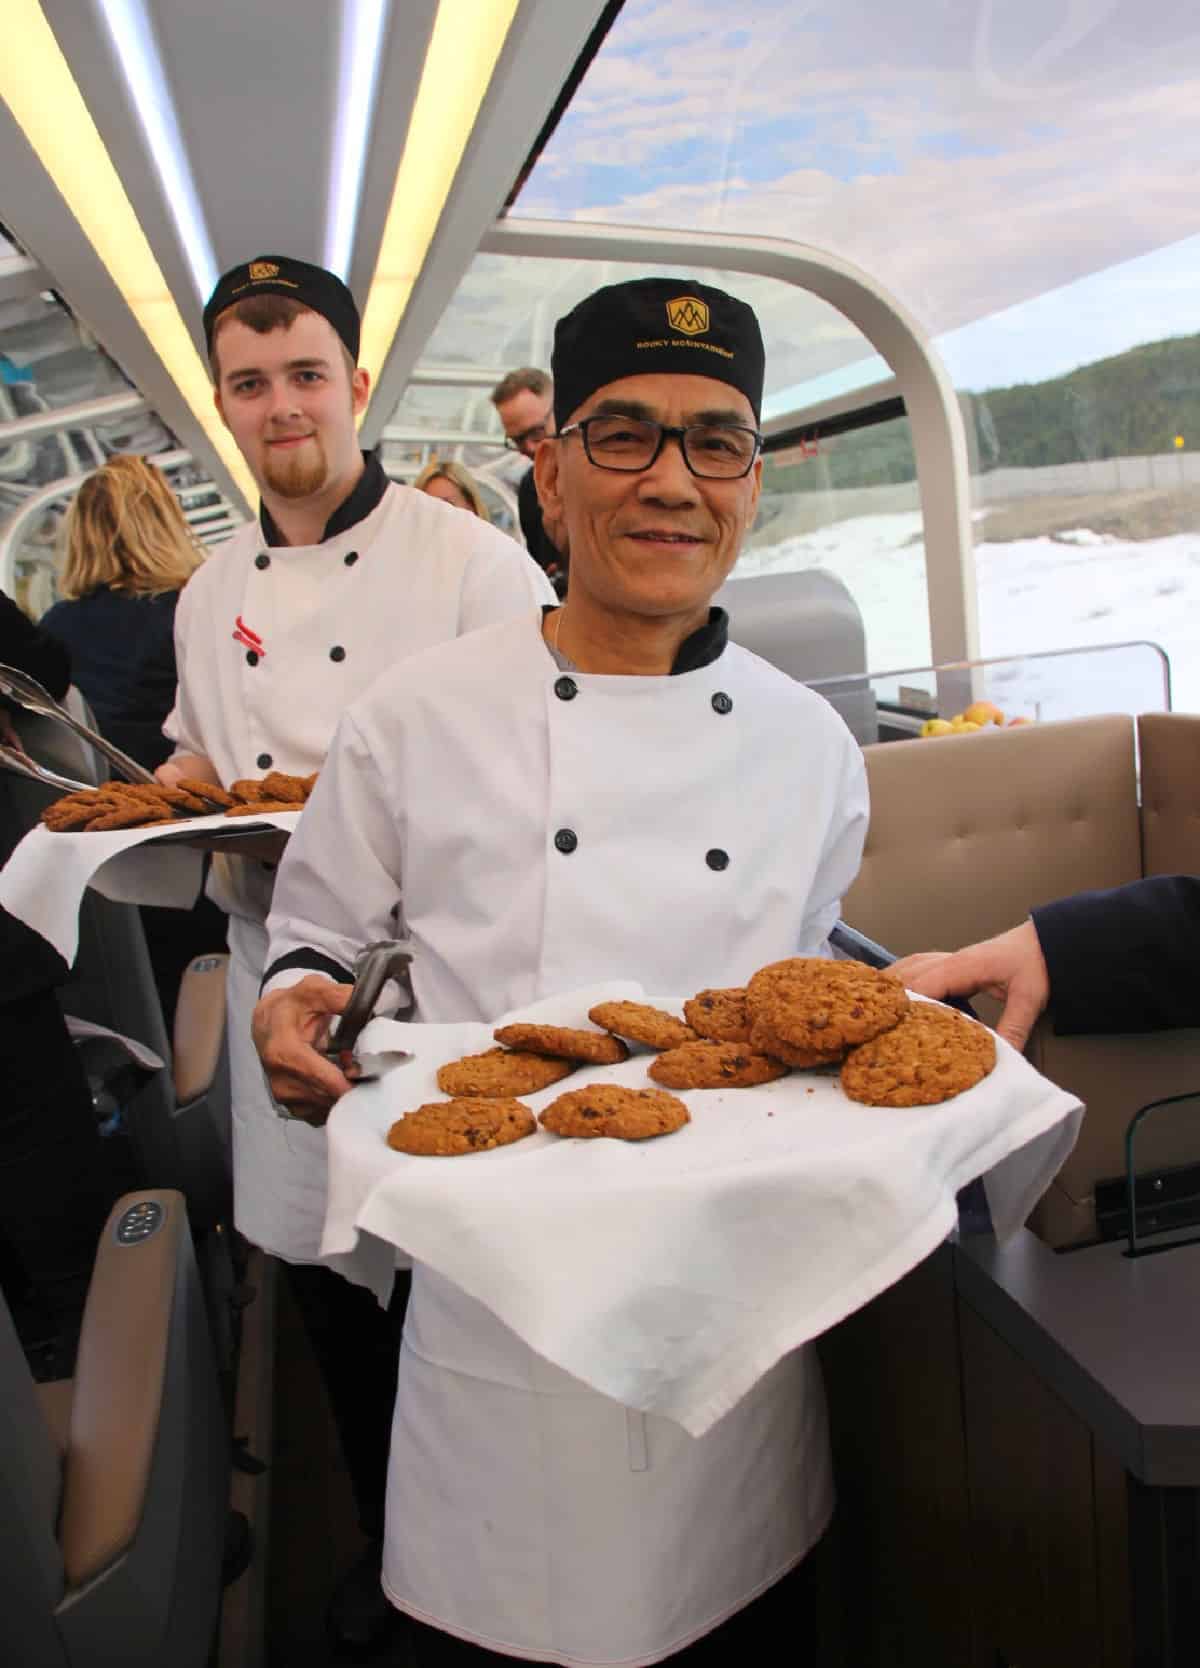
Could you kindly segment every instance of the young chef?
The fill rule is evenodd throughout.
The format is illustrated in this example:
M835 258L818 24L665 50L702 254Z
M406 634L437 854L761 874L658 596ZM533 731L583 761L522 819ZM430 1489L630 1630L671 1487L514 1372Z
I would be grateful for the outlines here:
M299 261L272 255L238 266L221 278L203 313L217 405L261 491L261 511L199 570L180 599L175 628L179 681L175 708L163 728L178 750L158 774L169 782L188 775L226 783L276 770L303 776L320 768L341 711L387 669L419 650L519 614L553 595L539 570L511 539L476 518L459 515L427 495L389 482L377 456L359 451L355 422L368 400L369 375L357 366L359 315L351 293L334 274ZM235 857L217 864L217 901L230 913L229 1027L232 1077L236 1225L249 1240L294 1265L315 1265L324 1213L325 1158L322 1132L281 1122L270 1102L248 1032L264 964L273 866ZM291 1280L324 1372L365 1532L382 1535L381 1472L391 1408L384 1374L360 1371L363 1360L395 1361L395 1333L372 1300L326 1268L299 1268ZM365 1573L363 1605L350 1588L333 1625L350 1640L365 1644L379 1610L377 1563Z
M868 811L863 762L847 728L825 701L726 639L726 616L709 601L734 564L758 503L763 347L754 313L731 296L691 281L651 279L602 288L558 323L554 353L557 434L537 450L538 491L569 529L573 584L566 604L424 654L379 683L344 715L324 773L281 868L271 920L271 962L254 1032L276 1096L298 1113L318 1116L348 1085L307 1043L345 1002L344 978L360 945L389 935L399 898L414 946L413 981L421 1021L486 1020L548 994L622 976L660 993L736 984L771 958L819 951L859 864ZM754 1660L764 1607L735 1615L803 1559L829 1520L831 1489L819 1378L810 1347L787 1357L702 1439L648 1415L648 1470L631 1468L624 1409L544 1362L484 1308L427 1268L417 1267L402 1357L391 1455L384 1581L393 1603L417 1619L418 1660L644 1664L710 1649L693 1643L723 1624L717 1661Z

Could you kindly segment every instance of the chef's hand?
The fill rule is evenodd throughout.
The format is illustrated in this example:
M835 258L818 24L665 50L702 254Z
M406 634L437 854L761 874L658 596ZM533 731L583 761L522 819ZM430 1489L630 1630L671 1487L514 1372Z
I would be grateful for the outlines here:
M156 780L168 787L177 787L181 780L186 779L208 782L220 786L220 779L215 766L206 756L184 753L177 753L155 769Z
M1014 929L951 954L943 952L922 952L897 961L887 970L913 991L939 1000L949 995L968 997L982 991L999 998L1005 1005L995 1030L1020 1051L1024 1048L1036 1020L1048 1004L1050 991L1048 971L1034 924L1031 919Z
M256 1006L252 1020L252 1035L275 1099L296 1117L317 1125L325 1123L332 1104L352 1088L352 1080L317 1051L325 1043L332 1019L343 1010L350 999L353 987L313 974L290 987L267 994Z

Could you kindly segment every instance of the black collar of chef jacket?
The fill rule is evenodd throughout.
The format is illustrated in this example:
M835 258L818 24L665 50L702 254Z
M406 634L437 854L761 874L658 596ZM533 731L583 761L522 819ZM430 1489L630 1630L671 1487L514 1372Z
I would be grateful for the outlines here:
M366 518L376 508L386 492L389 482L377 452L363 452L364 469L353 490L329 518L322 535L322 543L348 530ZM265 541L269 547L284 547L287 541L279 530L265 504L260 504L260 527Z
M680 646L670 670L672 676L697 670L714 662L723 654L728 642L728 614L720 606L711 606L707 623L689 635ZM552 604L543 606L543 618L560 605Z

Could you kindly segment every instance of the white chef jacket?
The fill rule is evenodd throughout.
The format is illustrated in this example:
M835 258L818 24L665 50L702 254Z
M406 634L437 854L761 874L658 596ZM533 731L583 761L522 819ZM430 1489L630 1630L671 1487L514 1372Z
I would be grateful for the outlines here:
M420 1020L489 1019L551 993L612 978L633 978L660 994L737 984L769 959L819 950L858 867L868 814L862 754L826 701L735 645L703 668L662 679L560 672L532 615L417 656L377 685L345 714L319 785L282 864L269 926L272 959L308 951L349 966L362 943L390 936L401 891ZM405 1331L391 1447L384 1585L396 1605L492 1650L568 1665L655 1663L753 1599L806 1553L826 1525L833 1497L819 1376L811 1347L786 1357L699 1440L664 1419L630 1412L544 1361L485 1309L428 1268L417 1267ZM303 972L294 966L268 983L294 982Z
M180 596L175 625L179 691L163 730L181 750L210 757L223 783L277 769L302 776L320 768L340 714L382 674L408 655L554 600L547 579L514 540L476 517L413 489L390 483L375 508L349 528L312 546L268 546L257 522L240 529L191 579ZM316 1261L326 1198L324 1132L281 1121L271 1104L248 1030L267 951L264 927L275 867L240 858L218 859L213 864L212 895L231 914L228 1013L232 1087L236 1224L249 1240L288 1260Z

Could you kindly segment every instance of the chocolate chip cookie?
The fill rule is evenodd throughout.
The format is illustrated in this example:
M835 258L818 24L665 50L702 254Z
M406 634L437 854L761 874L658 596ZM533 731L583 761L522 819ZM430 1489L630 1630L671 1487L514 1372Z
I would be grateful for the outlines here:
M445 1093L452 1096L499 1098L535 1093L562 1079L575 1069L574 1063L565 1059L552 1059L536 1054L497 1047L479 1054L470 1055L443 1065L437 1072L438 1087Z
M599 1004L589 1010L588 1018L610 1032L656 1050L666 1050L697 1039L692 1027L669 1013L649 1005L628 1001L613 1001Z
M661 1054L648 1066L648 1073L654 1080L674 1089L701 1089L731 1087L750 1087L786 1076L788 1067L777 1060L752 1050L748 1044L705 1040L686 1044Z
M770 964L756 972L747 985L747 1009L753 1031L758 1024L785 1046L828 1056L865 1042L895 1026L910 1004L901 982L856 961L836 961L817 958L794 958Z
M714 1041L746 1043L750 1040L749 1022L746 1009L746 992L744 987L702 990L684 1004L685 1017L698 1036Z
M691 1120L687 1108L677 1097L658 1090L635 1090L613 1085L598 1084L561 1095L542 1112L539 1120L544 1128L561 1136L581 1138L609 1137L633 1141L647 1139L673 1132Z
M594 1064L614 1064L629 1058L629 1050L619 1039L605 1032L536 1024L518 1023L497 1028L493 1033L497 1041L511 1048L561 1059Z
M764 1021L760 1019L752 1023L750 1029L750 1048L773 1057L796 1069L814 1069L839 1064L845 1057L845 1048L828 1051L799 1047L785 1041Z
M841 1086L849 1098L872 1106L907 1107L940 1103L976 1085L993 1070L996 1059L995 1038L984 1026L955 1011L932 1003L914 1002L894 1028L851 1050L841 1070Z
M536 1122L530 1109L515 1099L458 1098L443 1102L425 1104L405 1114L390 1127L386 1143L394 1150L418 1156L455 1156L490 1150L519 1140L536 1131Z

